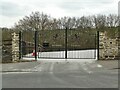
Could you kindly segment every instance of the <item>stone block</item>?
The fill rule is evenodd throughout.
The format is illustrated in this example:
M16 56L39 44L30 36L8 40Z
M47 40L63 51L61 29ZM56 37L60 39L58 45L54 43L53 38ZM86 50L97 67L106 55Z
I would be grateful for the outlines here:
M112 39L107 37L105 33L100 33L99 40L99 55L100 57L98 58L103 59L115 59L116 56L118 56L119 48L118 50L119 46L119 43L117 39L118 38Z

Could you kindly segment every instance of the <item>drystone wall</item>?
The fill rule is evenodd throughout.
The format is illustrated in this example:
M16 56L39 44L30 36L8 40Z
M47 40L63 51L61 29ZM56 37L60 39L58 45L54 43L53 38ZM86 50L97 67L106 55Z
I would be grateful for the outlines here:
M108 38L106 32L99 32L99 59L108 60L113 60L111 59L115 60L113 59L118 59L118 54L119 50L118 46L119 48L119 46L118 42L119 43L118 37L117 37L113 39L109 37Z
M19 61L19 34L18 34L14 32L13 34L12 32L12 61L14 62Z

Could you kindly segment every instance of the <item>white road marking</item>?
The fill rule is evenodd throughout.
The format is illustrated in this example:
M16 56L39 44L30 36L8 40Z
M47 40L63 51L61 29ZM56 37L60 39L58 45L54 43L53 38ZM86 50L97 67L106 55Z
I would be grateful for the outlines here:
M53 62L50 67L50 72L49 72L54 79L59 82L63 84L67 84L67 85L69 84L74 85L72 83L68 82L67 82L64 80L60 78L55 75L53 70L54 68L54 64L56 63ZM74 87L79 88L77 86Z
M54 63L52 63L50 69L50 74L53 74Z
M31 72L5 72L0 74L22 74L29 73L33 73Z
M42 68L40 64L36 66L31 70L36 71L42 71Z
M82 66L83 70L90 74L94 72L90 70L89 70L87 66L86 67L86 63L82 63L84 64L79 64Z
M100 68L103 66L99 64L96 66Z

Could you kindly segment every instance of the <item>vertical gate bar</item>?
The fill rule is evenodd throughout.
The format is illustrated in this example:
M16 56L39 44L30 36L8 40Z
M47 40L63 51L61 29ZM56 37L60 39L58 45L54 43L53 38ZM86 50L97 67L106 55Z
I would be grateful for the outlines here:
M21 30L19 33L19 61L21 58Z
M94 59L96 59L96 37L97 39L96 35L96 33L94 37L95 39L95 45L94 49L95 47L94 55Z
M22 57L22 33L23 32L19 31L19 61Z
M37 56L39 59L39 31L37 31L37 53L38 51Z
M97 31L97 58L99 61L99 31Z
M35 59L37 62L37 31L35 31L34 41L35 43Z
M67 28L66 26L65 33L65 59L67 59Z

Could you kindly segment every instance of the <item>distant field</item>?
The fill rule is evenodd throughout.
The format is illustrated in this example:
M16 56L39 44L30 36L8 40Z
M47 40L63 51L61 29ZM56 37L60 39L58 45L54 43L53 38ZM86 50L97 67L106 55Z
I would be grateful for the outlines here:
M81 49L92 49L96 48L97 43L96 45L97 40L96 35L97 37L96 31L98 30L94 29L90 29L86 30L68 30L67 33L68 33L67 36L67 45L68 49L72 49L76 50ZM38 44L41 45L40 48L39 46L40 49L43 44L44 43L49 43L49 48L45 48L44 50L46 51L50 51L52 50L56 51L60 50L64 50L65 46L65 30L40 30L42 31L38 31ZM23 31L22 38L23 41L30 42L34 44L34 31ZM98 31L107 31L108 38L109 37L114 39L118 32L118 29L116 28L108 28L106 29L101 29ZM3 42L5 40L10 40L12 36L13 35L11 35L13 31L8 30L7 32L7 30L3 30L2 35ZM27 51L31 51L33 50L33 46L32 48L27 48L26 47ZM30 46L25 46L28 47ZM17 30L16 32L18 32ZM4 42L3 43L4 45Z
M69 50L73 50L71 49L75 50L86 49L91 49L96 48L96 47L97 38L96 31L92 30L68 30L67 33L67 46ZM39 45L42 46L44 42L45 43L48 43L49 45L49 47L45 48L44 51L50 51L52 50L57 51L64 50L65 48L65 30L41 30L42 31L38 31L38 40L37 40ZM34 32L26 31L23 33L23 37L22 40L25 41L34 43ZM40 46L39 48L41 48Z
M76 30L74 31L76 33L76 32L83 33L88 31L90 34L96 33L96 31L107 31L109 37L114 38L118 32L118 28L105 28L105 29L99 29L99 30L96 30L96 29L88 29L88 30ZM11 38L11 34L13 31L12 30L2 30L2 40L10 39ZM54 33L59 32L59 33L65 33L63 32L64 30L45 30L45 31L43 31L41 30L43 33L41 34L46 35L47 34L47 35L51 35L50 31L52 32L52 31L54 31ZM32 41L32 37L34 35L34 32L32 32L28 30L28 31L23 31L24 32L25 37L28 37L30 41L30 38L31 38ZM18 32L17 30L15 32ZM27 33L25 34L25 32ZM29 37L29 36L31 36L31 37ZM45 36L48 37L48 36ZM28 36L28 35L30 35ZM119 31L120 31L120 30ZM60 31L61 31L61 32ZM68 32L69 33L69 32ZM43 34L44 33L44 34Z

